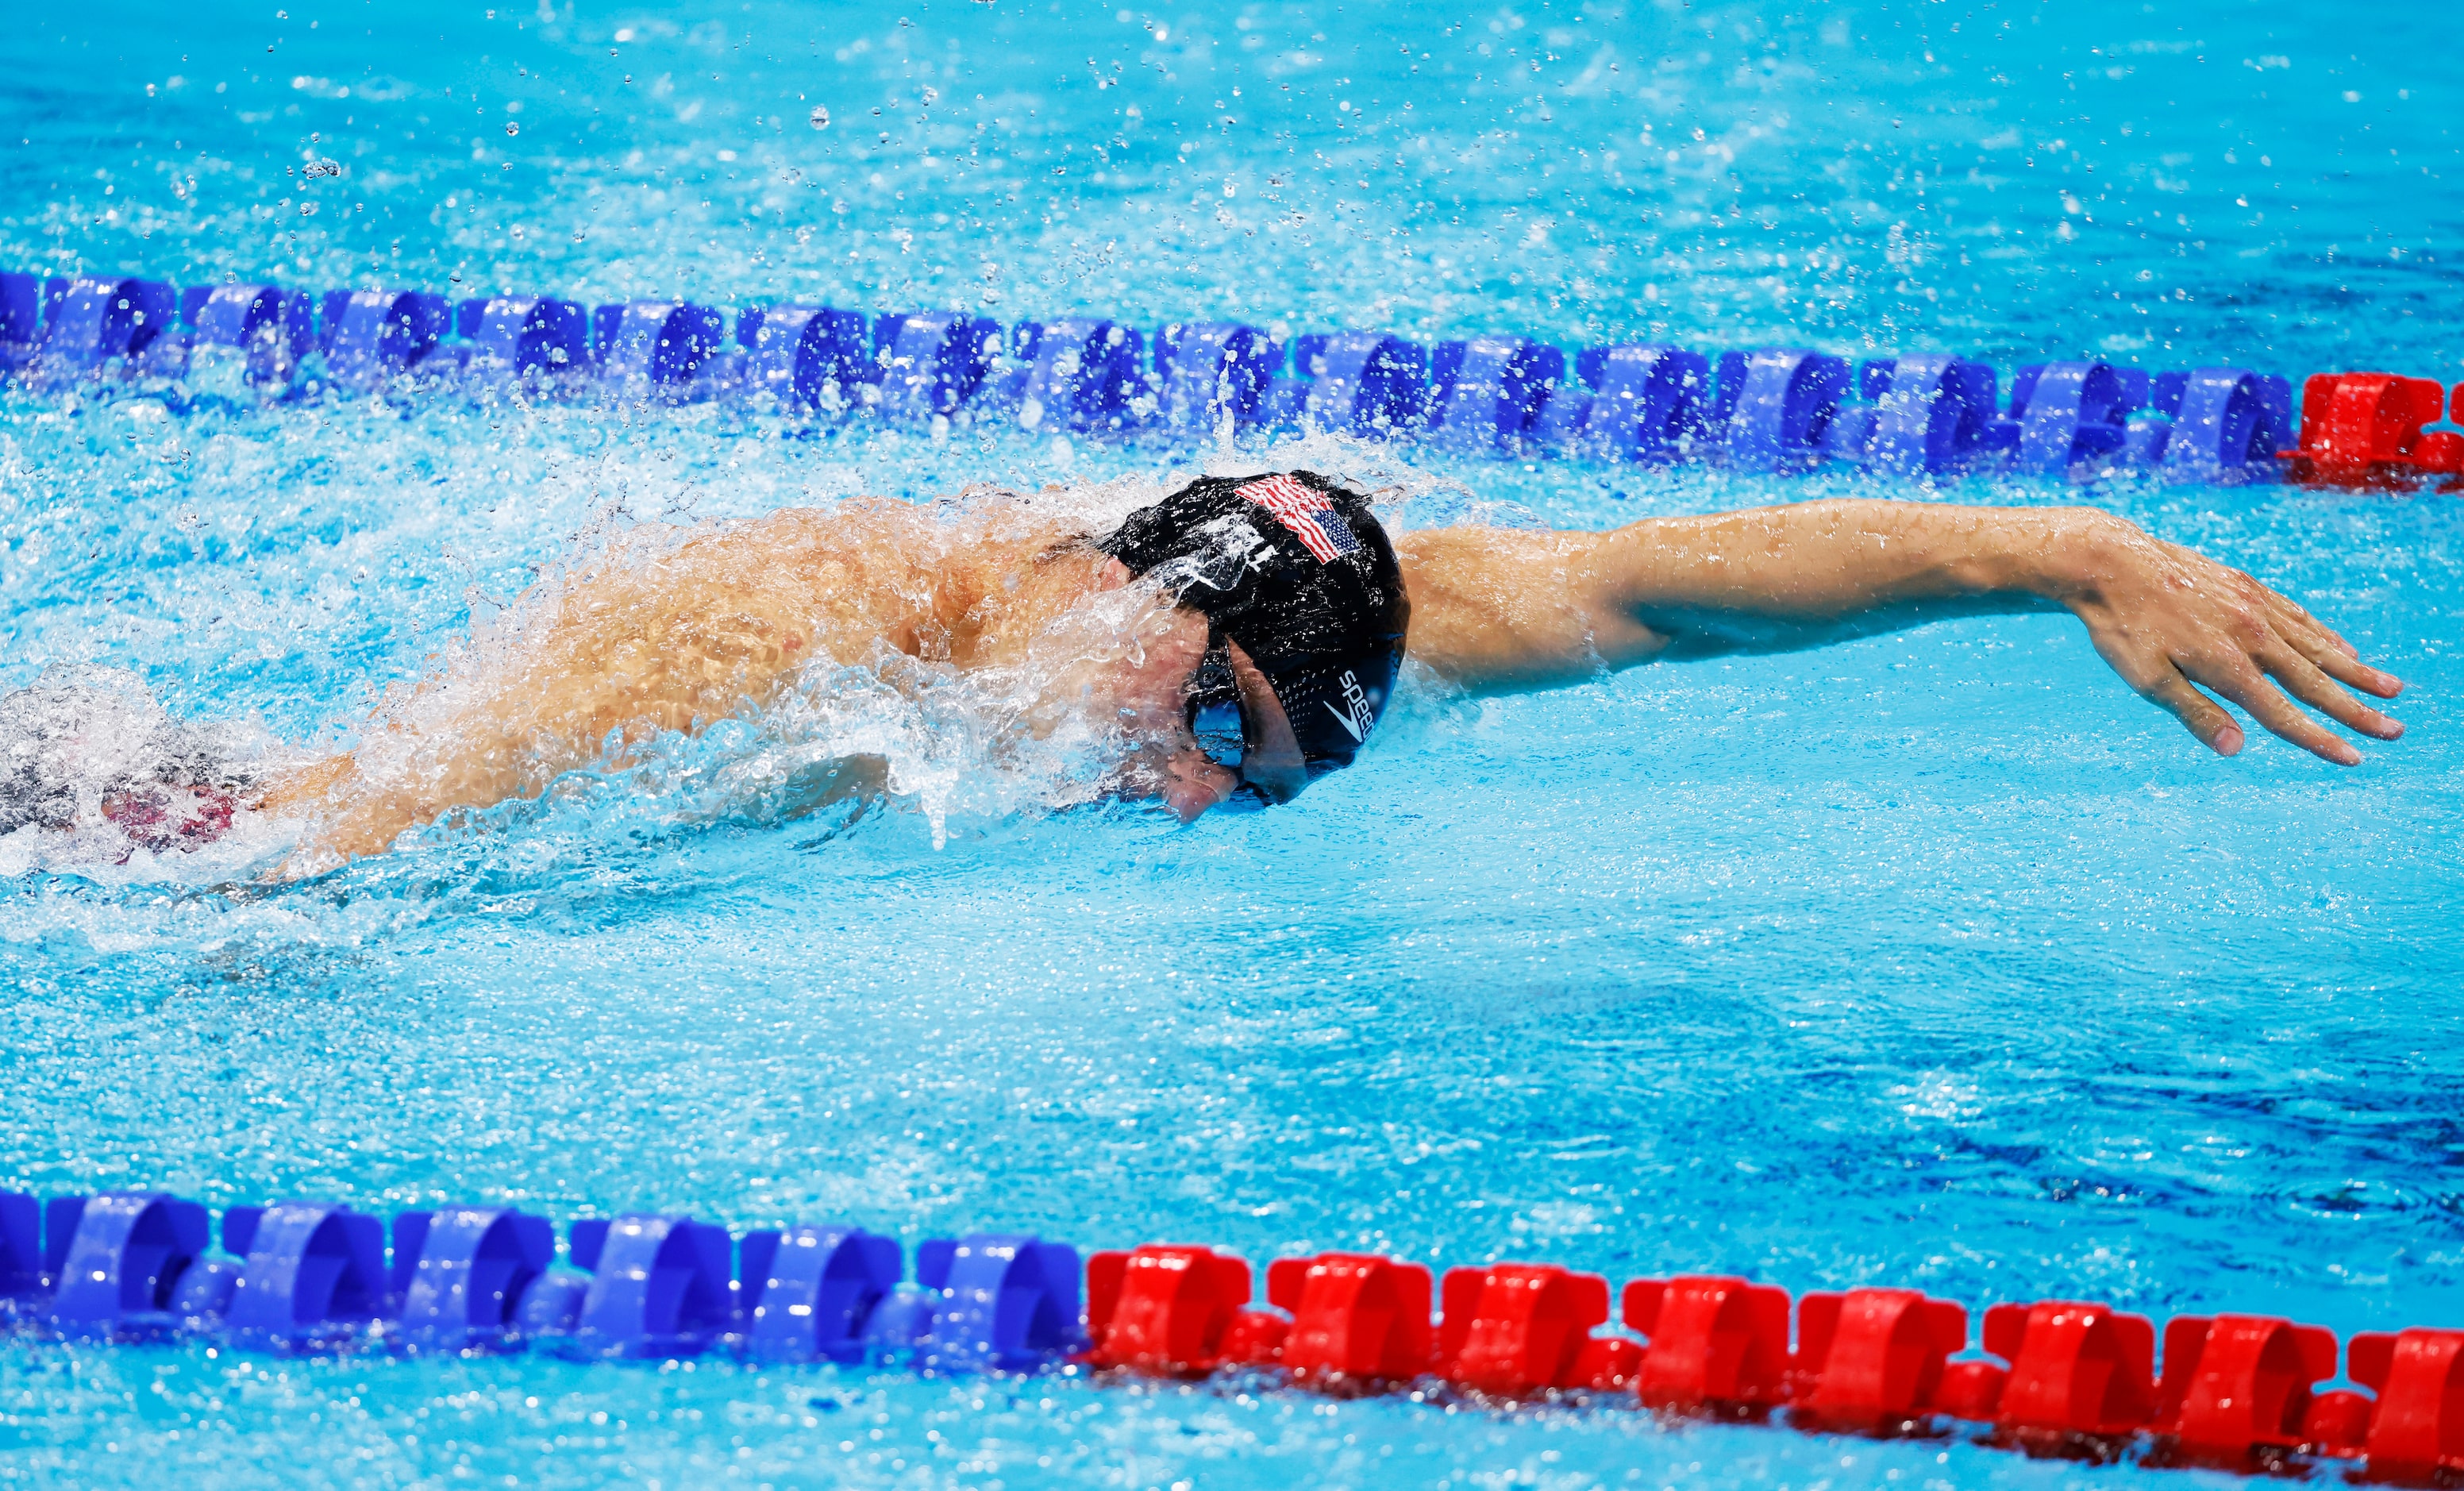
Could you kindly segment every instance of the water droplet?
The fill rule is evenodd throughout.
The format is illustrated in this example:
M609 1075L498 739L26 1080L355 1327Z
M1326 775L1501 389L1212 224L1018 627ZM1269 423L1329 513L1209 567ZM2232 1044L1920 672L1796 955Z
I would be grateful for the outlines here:
M809 121L812 127L817 130L825 129L831 121L826 107L817 105L810 111Z
M508 121L505 126L505 133L509 136L517 136L519 128L518 122Z

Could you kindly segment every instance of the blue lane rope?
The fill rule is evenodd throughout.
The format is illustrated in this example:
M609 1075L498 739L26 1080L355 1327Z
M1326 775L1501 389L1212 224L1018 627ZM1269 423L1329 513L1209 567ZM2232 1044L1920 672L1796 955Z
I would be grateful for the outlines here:
M1452 452L1519 457L1556 455L1600 464L1705 461L1750 472L1802 472L1837 465L1926 478L1988 465L2052 476L2140 470L2177 483L2233 485L2293 478L2398 486L2464 475L2464 430L2431 429L2447 411L2441 386L2415 379L2338 435L2324 418L2339 374L2307 381L2297 449L2293 386L2285 378L2237 364L2149 371L2092 359L2020 366L2004 399L1995 368L1946 353L1850 361L1805 347L1704 353L1654 343L1563 349L1510 334L1421 345L1381 331L1335 331L1278 340L1251 324L1175 322L1153 329L1089 317L1011 325L953 312L872 315L816 305L759 306L735 313L670 300L585 307L555 297L447 298L403 289L311 294L265 283L186 288L140 278L49 278L0 273L0 373L39 388L133 384L175 399L207 384L270 400L433 387L492 399L512 390L686 402L763 397L797 418L868 417L911 429L998 427L1130 440L1155 433L1185 441L1295 430L1424 441ZM2464 426L2464 384L2453 408Z

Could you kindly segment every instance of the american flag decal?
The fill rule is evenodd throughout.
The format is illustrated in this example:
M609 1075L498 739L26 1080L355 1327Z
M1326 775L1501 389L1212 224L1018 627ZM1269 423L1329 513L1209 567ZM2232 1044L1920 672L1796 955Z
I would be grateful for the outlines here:
M1299 538L1320 563L1329 563L1340 556L1360 553L1359 540L1327 497L1285 473L1255 480L1236 490L1238 494L1267 511Z

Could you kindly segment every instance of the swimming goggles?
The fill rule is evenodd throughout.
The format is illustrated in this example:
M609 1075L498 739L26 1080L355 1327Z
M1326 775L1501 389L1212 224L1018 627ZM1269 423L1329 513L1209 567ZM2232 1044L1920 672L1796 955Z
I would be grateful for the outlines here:
M1199 749L1220 765L1240 775L1245 755L1259 735L1231 666L1227 644L1219 639L1212 642L1189 686L1187 712L1189 729ZM1282 792L1243 776L1242 792L1260 803L1281 803L1294 795L1291 791Z

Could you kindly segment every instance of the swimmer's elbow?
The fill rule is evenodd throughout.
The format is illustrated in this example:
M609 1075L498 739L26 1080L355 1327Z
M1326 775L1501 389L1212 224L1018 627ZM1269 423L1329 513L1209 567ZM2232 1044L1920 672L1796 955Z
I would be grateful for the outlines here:
M1611 611L1595 621L1589 639L1590 648L1599 666L1616 672L1666 655L1675 640L1669 632L1623 612Z

